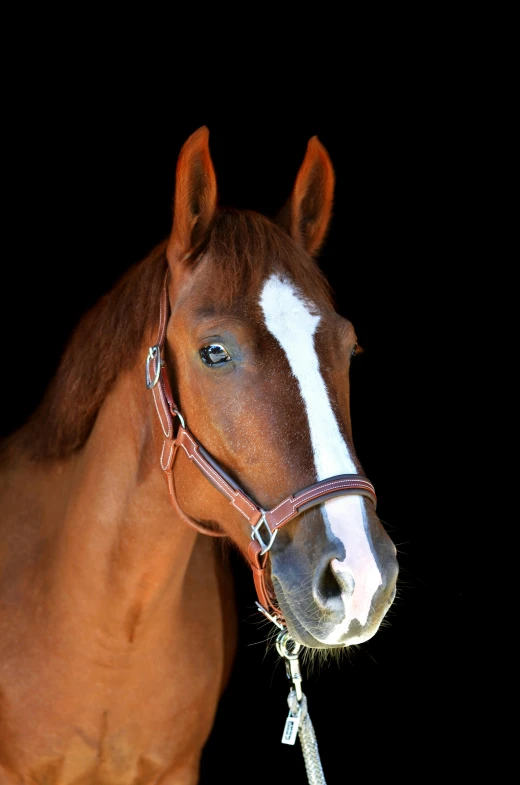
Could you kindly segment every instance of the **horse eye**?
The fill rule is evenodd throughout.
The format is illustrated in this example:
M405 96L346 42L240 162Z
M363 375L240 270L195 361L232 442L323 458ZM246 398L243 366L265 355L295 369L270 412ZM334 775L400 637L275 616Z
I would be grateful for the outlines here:
M220 344L212 344L202 348L199 353L204 363L210 366L215 366L222 365L231 360L231 358L226 349Z

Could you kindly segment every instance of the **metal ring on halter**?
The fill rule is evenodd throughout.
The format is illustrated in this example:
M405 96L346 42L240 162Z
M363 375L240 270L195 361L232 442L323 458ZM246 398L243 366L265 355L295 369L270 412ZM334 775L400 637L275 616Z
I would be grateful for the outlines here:
M175 409L172 409L172 413L173 413L178 417L182 427L185 429L186 427L184 419L180 412L177 408L173 408Z
M160 347L158 344L149 348L148 354L146 360L146 370L145 374L146 378L146 385L147 389L152 389L158 383L161 371L161 364L162 366L160 351ZM156 360L156 366L155 377L152 383L150 377L150 363L152 360Z
M279 633L276 640L276 648L280 656L290 660L293 659L298 659L298 655L302 647L303 646L292 638L287 630L286 630ZM287 647L289 643L293 645L290 652Z
M271 531L265 517L265 511L262 510L262 516L256 526L252 530L251 540L256 539L262 548L260 555L262 555L269 551L273 544L277 534L278 530ZM266 545L259 531L264 524L269 533L269 541Z

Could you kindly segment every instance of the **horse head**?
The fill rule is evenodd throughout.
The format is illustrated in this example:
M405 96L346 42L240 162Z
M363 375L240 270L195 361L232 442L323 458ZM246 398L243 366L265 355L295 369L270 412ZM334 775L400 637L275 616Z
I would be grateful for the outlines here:
M315 259L327 233L333 204L334 172L328 153L315 136L310 141L290 197L275 221L251 211L226 209L218 204L216 177L210 154L207 128L200 128L186 141L178 157L172 230L167 247L169 318L165 327L164 358L179 413L214 465L219 467L232 486L239 488L262 510L272 510L297 492L341 475L361 475L361 468L353 447L349 402L349 366L358 346L353 325L335 311L328 287ZM338 648L365 641L376 632L394 597L398 569L394 546L378 518L370 494L340 492L301 510L269 540L268 583L294 640L311 648ZM225 533L246 557L251 545L251 526L180 450L172 469L178 507L201 527Z

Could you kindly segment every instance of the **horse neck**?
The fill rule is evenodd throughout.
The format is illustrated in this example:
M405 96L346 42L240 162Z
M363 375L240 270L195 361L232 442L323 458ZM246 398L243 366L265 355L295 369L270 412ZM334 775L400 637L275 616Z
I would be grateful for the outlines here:
M84 448L70 460L55 484L54 493L66 499L66 504L60 503L64 510L55 527L55 544L48 568L53 603L62 611L83 609L90 619L94 613L110 630L112 636L117 629L129 640L133 637L137 623L143 630L159 607L167 607L167 612L174 613L172 606L181 601L183 584L197 535L178 519L169 503L167 491L159 464L162 432L153 405L151 393L146 390L141 365L136 368L119 378L100 409L94 428Z

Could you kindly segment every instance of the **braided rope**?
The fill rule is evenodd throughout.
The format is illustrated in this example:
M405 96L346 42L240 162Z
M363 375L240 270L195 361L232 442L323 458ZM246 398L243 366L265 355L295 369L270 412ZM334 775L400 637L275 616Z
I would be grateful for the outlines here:
M326 785L325 779L319 753L315 732L307 710L307 701L306 696L302 693L302 700L298 702L295 690L291 690L288 697L288 703L291 714L296 715L301 709L300 721L298 731L308 779L309 785Z

